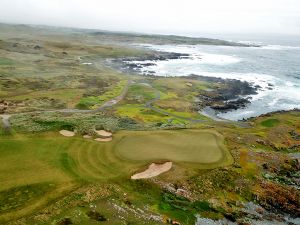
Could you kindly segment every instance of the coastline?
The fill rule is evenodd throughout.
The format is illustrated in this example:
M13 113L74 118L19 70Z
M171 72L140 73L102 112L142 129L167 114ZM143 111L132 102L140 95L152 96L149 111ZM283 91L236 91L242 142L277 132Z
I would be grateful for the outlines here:
M143 69L153 65L158 61L165 61L177 59L183 59L190 58L191 55L184 53L165 52L155 51L157 52L152 52L147 55L142 57L126 58L121 58L111 61L110 64L113 68L127 74L133 74L147 77L148 78L169 78L171 79L175 77L181 79L188 79L201 81L211 83L221 84L222 87L208 90L202 93L199 92L197 96L197 100L194 104L195 111L197 111L215 120L224 121L231 121L229 120L218 116L218 114L245 108L251 103L252 96L257 95L258 90L262 88L249 82L236 79L229 79L191 74L187 76L165 76L154 73L156 71L147 70L146 73L141 69Z
M200 77L208 82L225 83L229 86L233 86L238 87L238 91L233 96L228 96L228 90L223 92L224 99L211 99L211 104L203 106L200 110L208 106L215 110L220 118L235 121L239 121L271 112L282 110L291 110L294 108L299 108L300 103L298 90L299 84L297 80L293 81L294 76L284 77L289 76L289 72L273 69L268 63L272 63L272 60L280 60L282 50L289 51L285 48L279 49L268 48L268 46L262 46L250 48L236 47L219 47L172 45L163 46L153 45L140 45L140 47L149 51L144 57L120 58L113 62L118 69L125 73L143 75L146 77L152 77L161 78L161 77L198 79ZM260 58L268 58L270 59L265 66ZM239 83L243 87L239 87L235 83ZM249 87L255 91L249 92ZM236 52L241 53L241 55L235 55ZM206 103L207 100L200 99Z

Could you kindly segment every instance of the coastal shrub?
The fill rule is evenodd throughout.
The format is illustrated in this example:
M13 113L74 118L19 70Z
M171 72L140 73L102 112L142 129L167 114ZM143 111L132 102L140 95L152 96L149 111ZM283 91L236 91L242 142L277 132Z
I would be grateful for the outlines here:
M156 96L155 90L154 92L152 89L152 88L145 85L139 84L134 84L129 87L128 93L126 97L127 100L132 102L140 103L144 102L148 100L154 99Z
M76 125L75 126L75 121L62 120L58 120L50 118L35 118L37 119L33 119L33 123L34 122L42 126L43 127L47 127L49 131L50 130L62 130L60 129L72 131L75 129Z
M206 201L195 201L194 203L193 201L192 207L197 210L200 211L207 211L211 210L210 204Z
M107 220L104 215L103 215L96 211L89 211L86 213L89 218L97 221L107 221Z
M90 96L82 98L78 104L77 103L76 108L83 109L89 109L94 107L100 107L104 102L112 99L120 95L127 82L123 80L118 83L113 87L109 90L105 92L101 95L97 96Z
M126 117L122 118L119 118L118 121L118 126L122 129L137 129L141 127L141 125L136 121L130 118Z
M188 221L192 222L195 221L195 215L202 212L211 213L216 211L210 205L207 201L197 201L193 202L186 198L182 196L179 196L169 192L163 192L161 200L159 204L159 209L182 221Z
M87 105L85 102L81 102L77 104L76 104L75 108L83 110L89 109L88 103Z
M75 127L73 124L63 124L60 128L60 129L65 130L74 131Z
M100 100L97 97L91 96L90 97L82 98L78 104L77 103L76 108L81 109L90 109L90 108L98 103L99 103Z
M62 129L69 130L76 130L80 134L85 134L94 135L94 128L107 130L114 131L124 129L138 129L142 128L142 125L129 118L121 118L110 115L107 115L103 113L99 113L89 114L85 113L81 114L77 113L71 114L67 114L56 112L43 112L45 113L34 114L36 113L28 114L21 114L12 116L10 120L12 125L13 129L19 132L32 132L53 131L57 131Z
M96 124L95 127L96 130L100 130L104 129L103 125L101 124Z
M60 220L57 224L58 225L69 225L73 224L72 220L69 218L64 218Z

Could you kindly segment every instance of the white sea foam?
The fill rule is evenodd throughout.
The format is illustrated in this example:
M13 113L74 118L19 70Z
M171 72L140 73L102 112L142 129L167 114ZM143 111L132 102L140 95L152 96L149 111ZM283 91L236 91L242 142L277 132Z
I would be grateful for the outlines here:
M161 61L155 62L155 65L142 68L142 72L147 73L147 71L154 71L157 75L166 76L188 76L192 74L197 75L212 77L227 79L235 79L248 82L254 85L258 85L264 90L268 89L269 84L274 85L277 79L273 76L265 74L249 73L228 73L210 72L202 70L201 64L207 64L202 62L203 59L197 59L191 58L193 59L178 59L165 61ZM152 61L145 61L145 63L149 63Z
M208 64L221 65L225 65L235 63L237 63L241 61L241 59L234 56L225 55L215 54L204 53L200 53L199 56L201 59L201 64Z
M182 53L187 53L191 56L187 58L159 61L144 61L139 63L155 63L155 65L142 68L141 71L146 74L150 71L154 71L156 75L165 76L187 76L192 74L227 79L235 79L248 82L254 86L259 86L258 94L251 96L251 104L246 108L220 114L217 116L229 119L236 120L250 117L277 110L288 110L300 107L300 83L297 79L292 80L285 76L278 76L262 73L261 69L273 67L276 61L271 61L269 65L260 64L259 57L261 53L254 53L254 49L261 49L270 50L267 57L274 57L269 53L275 50L287 50L289 49L296 50L300 49L300 47L290 46L284 46L274 45L259 47L242 48L236 47L230 47L227 49L217 46L209 48L195 45L191 46L180 45L180 46L147 45L146 47L159 51ZM245 62L248 68L241 71L249 71L249 72L233 72L236 67L238 71L244 66L241 62ZM237 53L241 55L239 51L245 52L243 57L234 55ZM250 66L247 60L252 60ZM252 50L246 53L247 49ZM251 54L251 59L247 54ZM221 52L220 55L215 53ZM230 70L226 69L230 66ZM230 54L232 52L235 54Z
M195 45L194 46L180 45L175 46L173 45L143 45L141 46L146 47L154 50L161 51L172 52L177 53L190 54L191 58L198 61L194 63L204 64L219 65L225 65L239 62L243 59L237 57L233 55L213 54L204 52L199 49L199 46Z
M262 44L262 42L247 41L238 41L237 43L249 45L254 45L261 46ZM234 42L233 39L232 42Z
M263 49L268 50L300 50L300 46L292 46L276 45L265 45L265 46L257 47ZM253 48L258 48L256 47Z

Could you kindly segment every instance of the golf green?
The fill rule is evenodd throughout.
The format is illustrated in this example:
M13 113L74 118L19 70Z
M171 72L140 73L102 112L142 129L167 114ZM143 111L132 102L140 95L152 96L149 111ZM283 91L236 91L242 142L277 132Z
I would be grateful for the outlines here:
M121 157L130 160L142 161L155 160L170 160L176 162L207 163L215 163L222 160L224 155L224 149L221 136L216 133L198 130L178 130L176 131L167 131L127 132L127 135L120 139L115 148L116 153Z

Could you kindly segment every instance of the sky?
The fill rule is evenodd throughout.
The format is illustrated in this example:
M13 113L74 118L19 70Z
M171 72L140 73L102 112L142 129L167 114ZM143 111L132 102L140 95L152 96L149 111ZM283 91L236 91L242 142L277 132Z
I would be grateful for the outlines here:
M174 34L197 36L198 34L209 33L221 34L224 33L238 33L300 35L300 0L153 0L149 1L141 0L0 0L0 22L7 23L47 25L99 29L117 31L125 31L149 33Z

